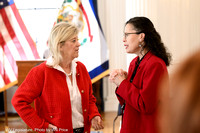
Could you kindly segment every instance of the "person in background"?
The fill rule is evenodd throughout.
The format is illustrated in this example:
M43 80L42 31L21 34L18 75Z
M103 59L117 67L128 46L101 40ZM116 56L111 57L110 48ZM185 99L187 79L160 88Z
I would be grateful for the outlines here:
M61 132L74 133L90 133L91 125L96 131L103 128L102 120L95 103L97 102L93 94L91 80L89 74L84 65L80 62L74 59L78 57L80 44L78 41L78 29L72 24L65 22L60 22L53 27L51 31L48 44L51 52L52 56L43 63L33 68L29 73L26 78L17 90L12 99L12 103L14 107L19 115L25 122L25 123L35 131L40 132L53 132L57 133ZM35 109L30 105L34 100Z
M162 42L159 34L156 30L152 22L148 18L144 17L134 17L127 21L125 25L124 32L123 42L127 53L134 54L138 56L132 60L130 64L128 72L121 69L116 69L111 72L109 77L110 81L114 83L117 87L115 92L120 103L122 107L122 124L120 133L158 133L157 118L157 110L159 102L158 93L158 86L160 81L164 75L168 75L167 68L170 64L171 57L169 53L166 52L166 48Z
M161 107L160 117L162 118L160 124L161 122L161 133L200 133L200 50L199 50L188 57L182 62L179 64L175 70L171 76L170 74L170 86L167 86L165 80L163 80L161 87L163 91L161 91L162 102Z
M49 48L45 50L43 54L43 59L47 59L52 56L51 55Z

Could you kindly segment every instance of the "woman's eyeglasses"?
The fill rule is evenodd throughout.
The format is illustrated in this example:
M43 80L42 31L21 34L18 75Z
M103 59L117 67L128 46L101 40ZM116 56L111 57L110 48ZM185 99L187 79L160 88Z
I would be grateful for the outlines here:
M125 40L127 37L129 36L127 35L134 34L140 34L142 32L137 32L135 33L124 33Z

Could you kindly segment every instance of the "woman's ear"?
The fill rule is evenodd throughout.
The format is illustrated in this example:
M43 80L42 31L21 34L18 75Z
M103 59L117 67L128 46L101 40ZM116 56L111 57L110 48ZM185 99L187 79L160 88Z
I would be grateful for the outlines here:
M62 49L63 47L61 46L63 46L60 42L58 45L59 52L60 51L64 50Z
M145 33L140 33L140 42L143 42L145 38Z
M57 44L60 46L57 46L61 49L63 45L62 43Z

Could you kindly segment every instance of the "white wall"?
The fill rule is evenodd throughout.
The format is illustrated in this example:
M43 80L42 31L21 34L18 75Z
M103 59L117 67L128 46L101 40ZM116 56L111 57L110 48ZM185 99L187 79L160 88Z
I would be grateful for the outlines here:
M117 68L121 68L126 69L126 56L125 51L122 40L123 38L123 27L125 20L125 2L121 0L99 0L98 3L98 12L101 23L102 26L105 34L109 50L109 64L110 70ZM108 82L108 77L107 77L103 79L104 83L104 101L105 111L116 111L118 107L118 101L115 95L115 90L116 86L115 85Z
M146 0L126 0L126 4L127 12L126 17L127 19L131 17L143 15L149 17L153 22L157 30L160 34L165 45L172 54L173 59L172 64L169 68L169 71L172 72L173 68L182 60L187 56L194 52L195 50L200 48L200 14L199 16L200 8L200 1L198 0L150 0L152 1Z

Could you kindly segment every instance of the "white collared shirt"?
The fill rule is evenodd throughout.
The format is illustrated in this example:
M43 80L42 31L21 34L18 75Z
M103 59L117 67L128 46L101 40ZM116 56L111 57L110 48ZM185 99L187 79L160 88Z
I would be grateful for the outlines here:
M72 113L72 121L73 129L76 128L84 127L84 122L83 118L82 105L81 95L79 89L77 85L76 76L76 68L77 64L75 60L74 61L73 59L71 68L72 70L72 83L69 77L65 71L64 71L60 65L58 65L54 67L53 68L58 70L64 73L65 73L66 77L66 81L68 86L70 97ZM47 63L46 64L50 66L52 66L53 60L53 58L51 57L47 59Z

